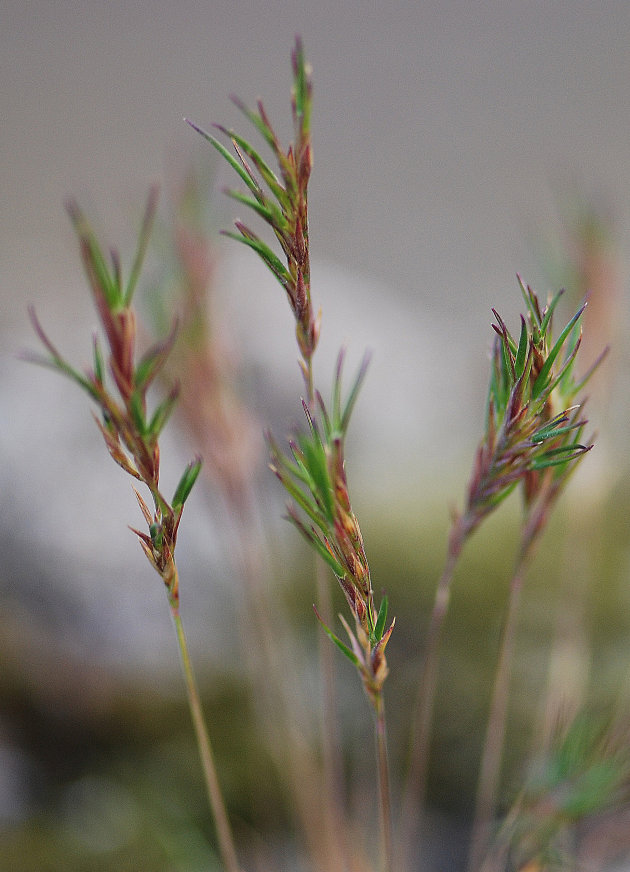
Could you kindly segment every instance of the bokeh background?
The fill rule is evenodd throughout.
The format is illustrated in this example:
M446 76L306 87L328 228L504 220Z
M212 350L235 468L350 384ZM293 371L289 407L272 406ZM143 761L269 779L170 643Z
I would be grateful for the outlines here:
M228 96L234 92L251 105L260 95L285 142L289 135L289 54L296 33L302 34L315 78L314 169L309 200L315 301L324 311L320 372L325 387L338 346L346 343L352 367L368 346L374 355L352 435L351 485L377 583L388 588L399 622L399 647L391 653L394 767L404 759L406 702L413 690L428 605L443 557L451 505L459 502L483 418L492 305L516 328L520 304L516 271L543 293L566 283L571 308L591 289L593 346L613 341L613 350L588 409L600 439L559 510L524 603L505 789L507 802L531 746L560 613L568 614L565 681L574 699L607 703L625 699L628 659L628 541L627 262L630 249L630 6L625 2L264 2L58 2L5 0L0 11L0 212L0 506L4 559L0 577L0 867L10 869L213 869L212 832L204 807L163 593L125 526L139 521L129 485L108 461L83 398L53 375L16 359L18 351L34 345L25 309L32 302L56 342L77 364L88 358L94 319L62 199L74 193L104 238L129 258L147 187L158 180L163 190L160 223L139 299L148 332L156 326L154 296L173 276L168 236L178 184L193 165L207 205L204 215L210 235L229 223L235 211L217 192L232 179L182 117L247 128ZM245 596L222 521L225 507L210 484L188 510L180 546L191 636L213 721L228 797L241 839L258 864L267 850L283 868L300 868L289 810L264 742L249 727L256 713L247 688L247 638L239 622ZM460 868L507 581L517 537L517 502L470 548L447 633L431 796L433 806L449 816L434 841L447 868ZM251 407L255 434L271 424L281 435L299 415L299 384L289 311L279 291L250 254L219 240L215 281L231 359L240 373L239 394ZM282 498L266 474L262 438L256 436L260 460L254 473L276 557L270 575L304 645L286 663L303 697L318 699L309 566L280 521ZM371 742L369 718L355 676L341 670L341 737L355 811L370 774L362 753ZM197 446L177 420L164 448L164 478L172 481Z

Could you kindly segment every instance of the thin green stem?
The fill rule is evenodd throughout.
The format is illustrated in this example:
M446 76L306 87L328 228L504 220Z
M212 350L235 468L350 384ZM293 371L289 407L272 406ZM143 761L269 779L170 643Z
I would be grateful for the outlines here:
M382 847L383 855L383 872L393 872L393 846L391 805L386 725L386 718L383 692L378 692L374 703L376 719L375 724L376 753L379 778L380 810Z
M175 627L191 715L201 759L208 797L216 828L220 852L226 872L240 872L232 833L218 779L211 745L203 713L198 689L193 670L180 613L178 599L168 598Z

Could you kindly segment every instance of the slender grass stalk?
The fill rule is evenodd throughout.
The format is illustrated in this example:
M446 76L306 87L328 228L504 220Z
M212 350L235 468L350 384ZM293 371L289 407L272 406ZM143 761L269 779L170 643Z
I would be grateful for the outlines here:
M438 582L427 633L424 662L419 689L412 718L411 755L402 801L398 838L400 855L399 860L401 868L406 869L410 861L409 855L418 834L422 832L427 786L427 780L434 707L437 688L440 643L444 621L448 611L454 574L464 545L475 526L474 519L468 514L455 517L450 533L444 569Z
M510 585L507 610L502 633L480 768L474 819L472 828L468 866L469 872L475 872L480 866L489 845L493 822L495 818L500 784L500 773L505 741L509 691L519 605L524 581L549 518L553 506L577 465L555 471L548 467L534 487L522 527L521 541Z
M324 811L327 821L327 828L333 849L330 859L331 872L335 869L343 872L347 850L345 842L347 829L343 785L343 768L338 721L338 699L334 651L323 634L318 634L318 653L321 677L322 711L321 722L323 775L326 800ZM318 612L329 626L333 615L331 589L331 582L326 564L320 556L313 554Z
M379 776L380 815L381 825L381 834L383 854L383 866L384 872L393 872L394 854L393 847L392 818L388 754L386 720L384 697L382 691L375 698L374 704L375 714L375 732L377 763Z
M179 607L179 598L169 596L169 603L176 634L189 706L200 756L206 789L215 824L221 857L226 872L239 872L239 866L233 837L217 773L210 739L193 670Z
M513 656L517 618L523 582L535 549L535 538L522 544L517 563L511 580L507 612L502 632L498 661L495 676L481 762L474 817L471 835L468 868L469 872L478 870L488 849L495 817L505 736L511 671Z

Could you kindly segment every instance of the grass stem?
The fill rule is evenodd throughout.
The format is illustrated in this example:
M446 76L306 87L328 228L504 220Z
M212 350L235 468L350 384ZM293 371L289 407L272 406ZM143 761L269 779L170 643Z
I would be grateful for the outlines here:
M500 775L505 739L511 672L513 659L518 612L523 582L546 523L551 504L558 494L549 473L542 484L538 498L529 511L523 523L520 548L511 581L507 611L502 634L480 767L480 771L469 853L468 872L477 872L489 848L493 822L495 818L500 784Z
M413 848L416 837L421 834L425 808L429 756L438 671L439 647L444 622L448 609L454 572L465 541L475 525L468 513L454 519L449 540L446 562L438 583L428 629L423 669L413 718L410 763L402 803L399 841L403 854L400 867L407 868L409 860L409 853Z
M507 613L503 629L490 709L481 761L479 779L469 853L468 872L477 872L490 843L492 826L496 811L505 736L511 667L515 640L516 620L524 576L527 564L527 555L522 555L512 578Z
M383 866L384 872L393 872L393 846L391 805L386 725L386 717L383 693L379 692L375 699L375 712L376 716L375 729L377 763L379 779L381 830L383 857Z
M201 760L208 797L216 828L220 852L226 872L240 872L232 833L219 783L210 740L203 714L199 693L192 666L178 602L170 599L172 617L174 622L190 710Z
M340 743L337 716L337 698L335 672L334 648L324 634L320 633L318 637L318 650L322 689L322 756L325 793L325 804L324 813L329 834L329 840L333 849L331 872L343 872L346 849L345 840L347 832L343 794L342 776L343 768L340 751ZM327 566L320 557L315 556L315 569L318 610L329 627L332 622L332 599Z

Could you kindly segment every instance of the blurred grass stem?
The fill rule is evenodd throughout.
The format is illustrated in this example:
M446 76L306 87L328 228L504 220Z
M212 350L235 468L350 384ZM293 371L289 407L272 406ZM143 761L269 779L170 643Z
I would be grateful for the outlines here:
M429 757L438 672L440 639L449 604L454 573L465 542L475 526L473 517L469 513L456 516L451 529L445 566L438 583L427 633L426 651L421 680L413 716L410 761L402 802L399 841L403 854L401 868L407 868L409 863L408 852L412 850L417 836L421 835L425 809Z
M481 761L470 847L468 867L469 872L477 872L489 848L496 811L500 784L500 775L505 739L510 682L515 642L517 619L523 584L545 525L550 504L554 496L553 482L549 469L538 498L525 520L515 568L511 579L507 611L503 628Z
M508 608L502 634L499 658L496 673L481 762L473 825L471 835L468 871L473 872L479 869L490 842L493 822L495 816L505 736L511 666L514 647L516 620L524 577L529 563L529 556L523 553L511 581Z
M380 809L381 823L381 833L383 853L383 866L384 872L393 872L393 841L389 770L385 708L383 695L381 691L376 697L374 706L376 719L375 724L376 749L379 778Z
M343 766L337 716L337 697L335 671L334 648L323 633L318 633L318 649L322 686L322 739L323 773L325 789L325 812L327 826L334 849L332 861L335 869L342 871L344 867L343 859L347 852L344 837L347 827L342 781ZM318 608L320 615L329 627L332 622L333 611L330 580L327 566L319 556L314 555L314 562Z
M216 828L221 856L226 872L240 872L233 837L217 775L212 748L203 713L198 689L193 670L179 607L179 598L169 595L169 603L176 632L189 706L199 750L207 793Z

